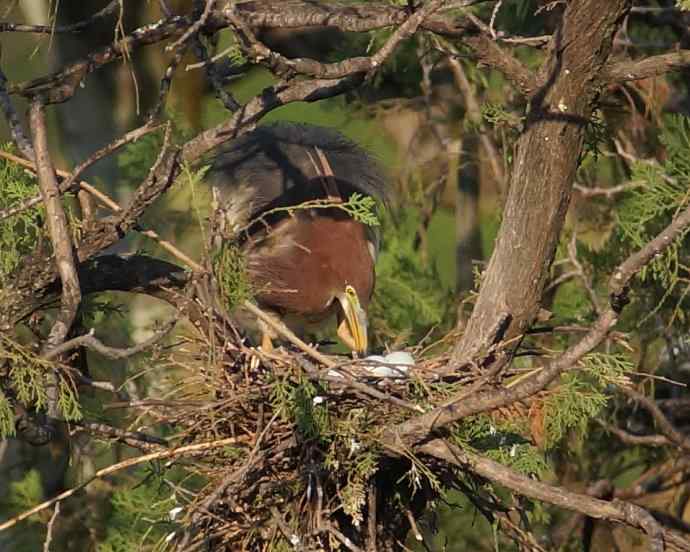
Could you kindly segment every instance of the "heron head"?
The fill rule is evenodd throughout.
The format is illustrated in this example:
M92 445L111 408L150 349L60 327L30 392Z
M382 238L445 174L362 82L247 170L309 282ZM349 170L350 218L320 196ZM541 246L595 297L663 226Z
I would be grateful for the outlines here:
M348 284L336 296L341 308L338 312L338 335L345 344L353 350L360 354L366 354L368 346L367 329L368 324L367 315L359 300L358 294L354 287Z

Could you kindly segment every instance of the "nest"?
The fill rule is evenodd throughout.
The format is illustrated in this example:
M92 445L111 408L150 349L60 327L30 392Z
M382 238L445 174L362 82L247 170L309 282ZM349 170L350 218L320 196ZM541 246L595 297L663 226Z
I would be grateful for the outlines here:
M187 464L187 469L202 476L207 483L184 507L183 530L177 533L180 548L200 546L215 550L260 549L283 541L307 550L358 549L375 530L380 543L402 541L410 527L411 512L417 514L438 493L445 468L431 461L423 463L404 452L395 453L381 446L384 426L391 427L423 411L421 404L439 404L458 385L470 385L477 375L467 372L451 385L440 380L435 369L443 360L439 357L416 365L404 378L384 378L372 376L368 365L342 357L327 357L338 364L330 367L321 366L302 351L281 347L269 353L245 345L237 333L227 332L221 337L217 331L204 337L185 337L183 347L178 344L164 361L176 374L175 401L147 407L148 414L180 431L179 444L227 440L226 446L205 452L202 460Z

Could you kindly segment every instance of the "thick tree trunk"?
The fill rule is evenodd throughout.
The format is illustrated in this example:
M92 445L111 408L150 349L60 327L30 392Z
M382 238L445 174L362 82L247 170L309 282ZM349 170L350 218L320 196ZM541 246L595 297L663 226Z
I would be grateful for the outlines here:
M568 3L561 25L552 38L550 57L542 68L539 81L541 86L530 100L523 131L518 141L503 218L495 249L483 278L480 294L463 337L454 348L454 360L462 362L472 359L494 342L520 335L529 327L538 311L543 290L559 238L570 199L576 170L582 153L585 128L591 116L599 91L598 74L610 55L613 39L631 5L631 0L574 0Z

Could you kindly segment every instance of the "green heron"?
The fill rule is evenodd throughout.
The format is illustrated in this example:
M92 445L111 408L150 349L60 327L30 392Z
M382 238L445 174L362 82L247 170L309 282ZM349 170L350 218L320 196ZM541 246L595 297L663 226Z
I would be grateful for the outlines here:
M304 334L317 323L321 325L336 317L338 335L347 346L361 354L367 351L367 309L375 284L374 268L378 249L378 235L375 229L355 219L337 204L348 202L355 193L372 197L385 203L387 192L385 179L376 161L361 148L334 130L311 125L282 123L261 127L227 145L214 160L208 178L220 193L220 199L233 232L237 232L249 279L258 305L279 318L296 333ZM270 347L272 338L278 337L260 322L263 347Z

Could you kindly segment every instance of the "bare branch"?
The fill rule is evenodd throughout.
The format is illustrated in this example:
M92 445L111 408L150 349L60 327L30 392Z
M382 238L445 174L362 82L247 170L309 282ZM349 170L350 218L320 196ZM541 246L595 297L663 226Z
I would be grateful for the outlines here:
M585 514L589 517L622 523L643 530L650 537L650 551L664 552L664 531L648 511L639 506L618 500L606 501L581 494L568 491L561 487L549 485L518 473L492 460L463 450L440 439L436 439L419 447L420 451L450 463L467 469L522 495L567 509Z
M72 241L57 182L48 149L47 132L45 125L44 106L39 100L34 100L30 110L30 121L33 137L39 186L46 211L46 221L55 257L55 261L62 285L61 306L56 320L46 341L43 351L46 354L63 342L73 323L81 297L81 293L73 249Z
M166 46L166 51L170 52L185 46L187 41L194 35L198 33L206 23L217 0L205 0L205 6L203 11L198 20L197 20L184 32L182 36L172 43Z
M190 456L202 454L207 451L235 444L241 440L231 437L223 439L183 446L171 450L159 451L128 459L97 471L93 476L77 486L67 490L48 500L0 524L0 532L8 529L20 522L48 508L54 504L70 497L96 480L130 467L155 460L161 460L186 455Z
M635 181L631 181L608 187L596 187L584 186L580 184L574 184L574 190L577 191L583 198L600 197L605 197L606 199L610 199L619 194L628 192L645 186L644 182Z
M373 55L369 57L357 57L349 58L341 62L329 63L321 63L312 59L303 58L289 59L277 53L272 51L255 38L253 31L238 17L232 7L226 9L225 14L236 28L239 36L244 39L246 48L252 57L257 61L267 61L269 66L280 76L289 77L291 72L318 78L339 78L361 72L368 73L380 67L402 41L412 36L424 20L442 7L446 0L432 0L425 3L422 8L412 13L393 33L380 49Z
M47 528L46 536L44 542L43 548L43 552L50 552L50 545L52 541L53 529L58 516L60 512L60 502L58 501L55 505L54 510L52 514L48 523Z
M657 447L665 447L670 445L673 443L668 438L662 435L636 435L623 430L613 425L600 420L596 420L606 431L614 435L624 443L635 446L639 445Z
M69 25L34 25L20 24L8 22L0 22L0 33L5 32L23 32L44 34L63 33L79 33L100 20L114 13L118 9L121 0L112 0L106 6L86 19Z
M297 101L311 102L335 96L353 88L362 82L361 74L334 80L326 79L294 81L289 84L282 82L266 90L260 95L252 99L233 115L229 120L203 132L185 144L182 149L182 160L189 163L194 162L212 149L229 140L234 139L253 129L262 116L276 108Z
M162 20L135 30L129 35L98 51L91 53L84 59L71 63L61 70L50 75L10 86L8 91L12 94L18 94L30 97L41 93L45 103L58 103L63 102L71 98L86 76L101 67L122 57L127 53L141 46L159 42L167 38L181 33L188 27L189 23L185 17L175 17L170 19Z
M126 444L131 447L146 450L160 450L160 447L168 447L169 444L167 440L156 436L147 434L139 431L126 431L106 424L81 421L70 423L79 427L89 433L115 439Z
M196 36L193 42L193 46L195 54L203 66L209 81L215 92L216 96L222 103L226 109L232 113L238 110L241 106L230 92L225 90L222 76L219 70L219 66L210 58L206 48L201 37Z
M108 346L104 344L93 335L93 329L87 334L73 338L52 349L52 350L44 356L48 359L54 358L64 353L80 347L85 347L95 351L102 355L112 359L120 359L127 358L140 353L148 349L167 336L177 323L177 319L173 319L167 323L151 337L134 346L126 348L117 348Z
M604 82L623 82L643 79L663 75L670 72L686 68L690 65L690 50L677 50L675 52L646 57L640 60L619 62L612 63L607 66L599 78Z
M14 142L21 153L29 159L34 159L35 156L31 142L24 131L8 92L7 79L3 71L0 68L0 106L8 123L11 135Z
M683 450L690 451L690 438L686 436L677 429L675 427L653 400L638 392L630 388L623 386L618 386L619 391L645 408L652 416L662 434L672 443Z

